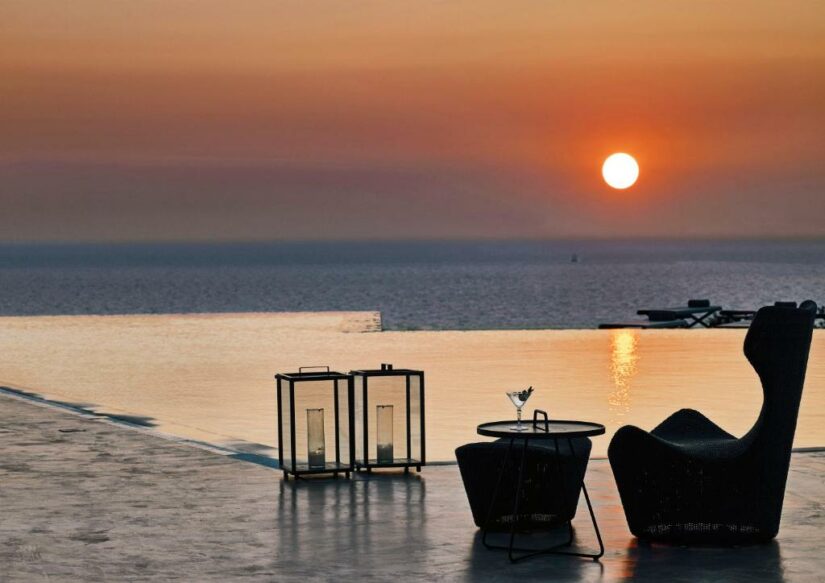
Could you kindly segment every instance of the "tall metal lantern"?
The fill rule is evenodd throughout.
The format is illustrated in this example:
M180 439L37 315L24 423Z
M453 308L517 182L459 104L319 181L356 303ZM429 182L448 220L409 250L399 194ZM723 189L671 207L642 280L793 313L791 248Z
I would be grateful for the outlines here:
M277 387L279 462L287 480L290 474L297 478L309 474L345 474L346 478L354 468L354 440L353 377L349 374L332 371L327 367L302 367L295 373L280 373L275 375Z
M404 468L406 472L413 466L419 471L426 462L425 445L424 372L418 370L396 369L390 364L382 364L380 369L355 370L350 373L353 377L355 390L354 402L356 423L355 430L356 469L370 471L374 468Z

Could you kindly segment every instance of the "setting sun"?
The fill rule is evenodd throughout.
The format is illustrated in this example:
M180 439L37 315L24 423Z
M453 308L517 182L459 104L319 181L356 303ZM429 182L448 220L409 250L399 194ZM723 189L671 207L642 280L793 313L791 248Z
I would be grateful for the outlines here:
M639 174L639 168L638 164L634 158L628 154L624 153L614 153L607 158L602 167L602 174L606 183L613 188L618 189L625 189L630 187L637 181Z

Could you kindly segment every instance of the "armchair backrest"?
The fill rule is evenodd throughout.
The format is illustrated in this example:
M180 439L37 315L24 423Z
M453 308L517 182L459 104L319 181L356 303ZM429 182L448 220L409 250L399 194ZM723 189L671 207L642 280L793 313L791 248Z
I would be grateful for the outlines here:
M748 331L744 344L744 353L761 380L764 397L762 409L756 423L744 439L750 442L751 453L759 459L762 487L779 496L780 509L786 481L811 342L816 305L812 302L805 302L800 308L776 306L764 307L759 310Z

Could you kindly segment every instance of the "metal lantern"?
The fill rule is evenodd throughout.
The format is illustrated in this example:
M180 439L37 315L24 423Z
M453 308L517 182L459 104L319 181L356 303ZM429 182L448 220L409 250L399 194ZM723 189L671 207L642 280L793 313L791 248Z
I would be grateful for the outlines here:
M296 373L276 373L277 390L279 462L287 480L290 474L297 478L307 474L345 474L347 478L354 468L353 397L353 379L351 375L329 370L329 367L303 367Z
M360 370L351 371L354 383L356 469L370 471L374 468L403 468L407 471L414 466L419 472L425 461L424 371L393 368L392 364L382 364L380 369Z

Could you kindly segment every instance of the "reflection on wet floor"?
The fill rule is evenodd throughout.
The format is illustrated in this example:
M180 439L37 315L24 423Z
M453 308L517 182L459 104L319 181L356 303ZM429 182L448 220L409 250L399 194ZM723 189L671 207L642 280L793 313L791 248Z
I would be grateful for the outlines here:
M806 577L786 577L782 559L781 544L775 540L769 543L744 547L714 548L671 547L659 545L652 545L632 538L627 544L621 572L618 581L671 581L678 577L682 580L701 581L762 581L766 582L805 581ZM744 565L751 565L755 573L746 575L743 571Z
M473 524L456 467L427 468L422 474L375 473L370 476L358 475L352 480L319 478L281 482L278 489L278 512L274 519L279 533L277 559L287 577L312 577L319 565L328 564L340 575L396 579L400 581L427 578L446 581L547 580L551 571L553 581L666 581L683 582L706 581L807 581L818 572L819 543L814 534L818 522L801 519L816 507L813 499L822 488L817 478L825 460L822 454L794 455L780 539L769 544L731 548L687 547L645 543L634 538L627 530L624 516L607 461L593 461L586 477L607 550L601 562L567 557L545 556L510 565L505 553L484 548L479 531ZM574 520L575 535L573 548L582 551L594 550L596 543L583 501ZM563 527L557 531L519 535L520 545L542 547L565 539L568 531ZM499 532L492 537L504 537L509 535Z
M592 460L585 478L606 548L601 562L549 555L510 565L505 552L484 549L475 526L457 466L427 466L421 473L381 472L349 478L284 481L280 471L160 439L148 430L136 431L10 397L0 397L0 414L7 432L0 431L3 484L3 532L8 544L0 545L0 570L3 581L172 580L199 581L269 581L305 583L309 581L490 581L621 582L625 581L691 583L698 581L797 582L821 581L825 452L792 455L781 527L776 543L742 547L708 548L641 544L630 535L608 461ZM574 523L574 549L591 550L597 542L582 498Z

